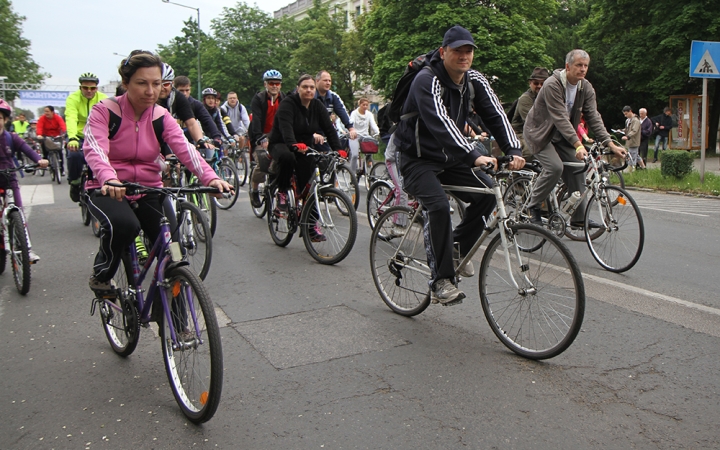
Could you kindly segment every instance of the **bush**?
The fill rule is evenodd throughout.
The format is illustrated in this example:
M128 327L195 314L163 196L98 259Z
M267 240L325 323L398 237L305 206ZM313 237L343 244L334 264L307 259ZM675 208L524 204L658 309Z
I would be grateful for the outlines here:
M661 172L663 176L672 176L677 178L681 178L691 173L693 169L693 156L690 152L674 150L669 150L662 153L660 158L661 162Z

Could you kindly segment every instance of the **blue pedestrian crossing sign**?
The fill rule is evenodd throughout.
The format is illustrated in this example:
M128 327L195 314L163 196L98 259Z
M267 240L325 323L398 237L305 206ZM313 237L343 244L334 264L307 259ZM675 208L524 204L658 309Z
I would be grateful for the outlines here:
M692 41L691 47L690 64L690 77L705 78L720 78L720 72L717 65L720 64L720 42Z

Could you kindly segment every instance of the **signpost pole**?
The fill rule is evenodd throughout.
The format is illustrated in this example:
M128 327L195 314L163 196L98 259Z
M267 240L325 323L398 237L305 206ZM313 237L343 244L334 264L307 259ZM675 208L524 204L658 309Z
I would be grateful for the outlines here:
M705 161L707 142L707 132L706 134L707 126L707 113L708 97L707 93L708 85L708 78L703 78L702 105L702 118L701 125L702 123L701 134L701 162L700 179L701 183L704 183L705 167Z

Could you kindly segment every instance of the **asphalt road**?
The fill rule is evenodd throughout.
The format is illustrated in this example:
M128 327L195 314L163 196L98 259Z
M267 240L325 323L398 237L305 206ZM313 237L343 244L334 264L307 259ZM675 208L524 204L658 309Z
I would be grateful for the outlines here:
M79 208L69 201L66 184L51 186L48 178L31 177L24 180L33 244L43 260L33 268L31 293L20 297L7 270L0 281L0 448L247 448L251 449L378 448L398 449L471 448L719 448L720 298L717 293L720 250L720 201L633 191L642 209L646 227L645 251L638 265L626 274L609 274L594 262L585 244L565 241L581 263L588 298L583 327L574 344L564 354L542 363L525 360L508 351L489 330L477 297L477 277L462 281L469 299L454 308L433 305L416 318L395 315L380 300L369 273L368 250L370 231L363 214L355 249L345 261L330 267L314 263L297 236L286 249L273 245L265 221L253 217L245 192L232 210L221 212L211 271L206 282L222 326L225 378L221 405L214 419L200 427L185 421L170 391L162 363L159 339L152 328L143 330L137 351L125 360L113 354L96 317L89 316L91 295L86 285L98 240L81 224Z

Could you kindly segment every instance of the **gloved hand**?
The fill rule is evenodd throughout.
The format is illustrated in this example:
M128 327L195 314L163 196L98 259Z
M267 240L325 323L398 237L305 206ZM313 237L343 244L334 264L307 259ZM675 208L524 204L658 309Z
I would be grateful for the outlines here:
M67 149L71 151L77 151L79 148L79 141L76 139L70 139L67 144Z
M303 143L297 143L293 145L297 151L304 153L307 149L307 145Z

